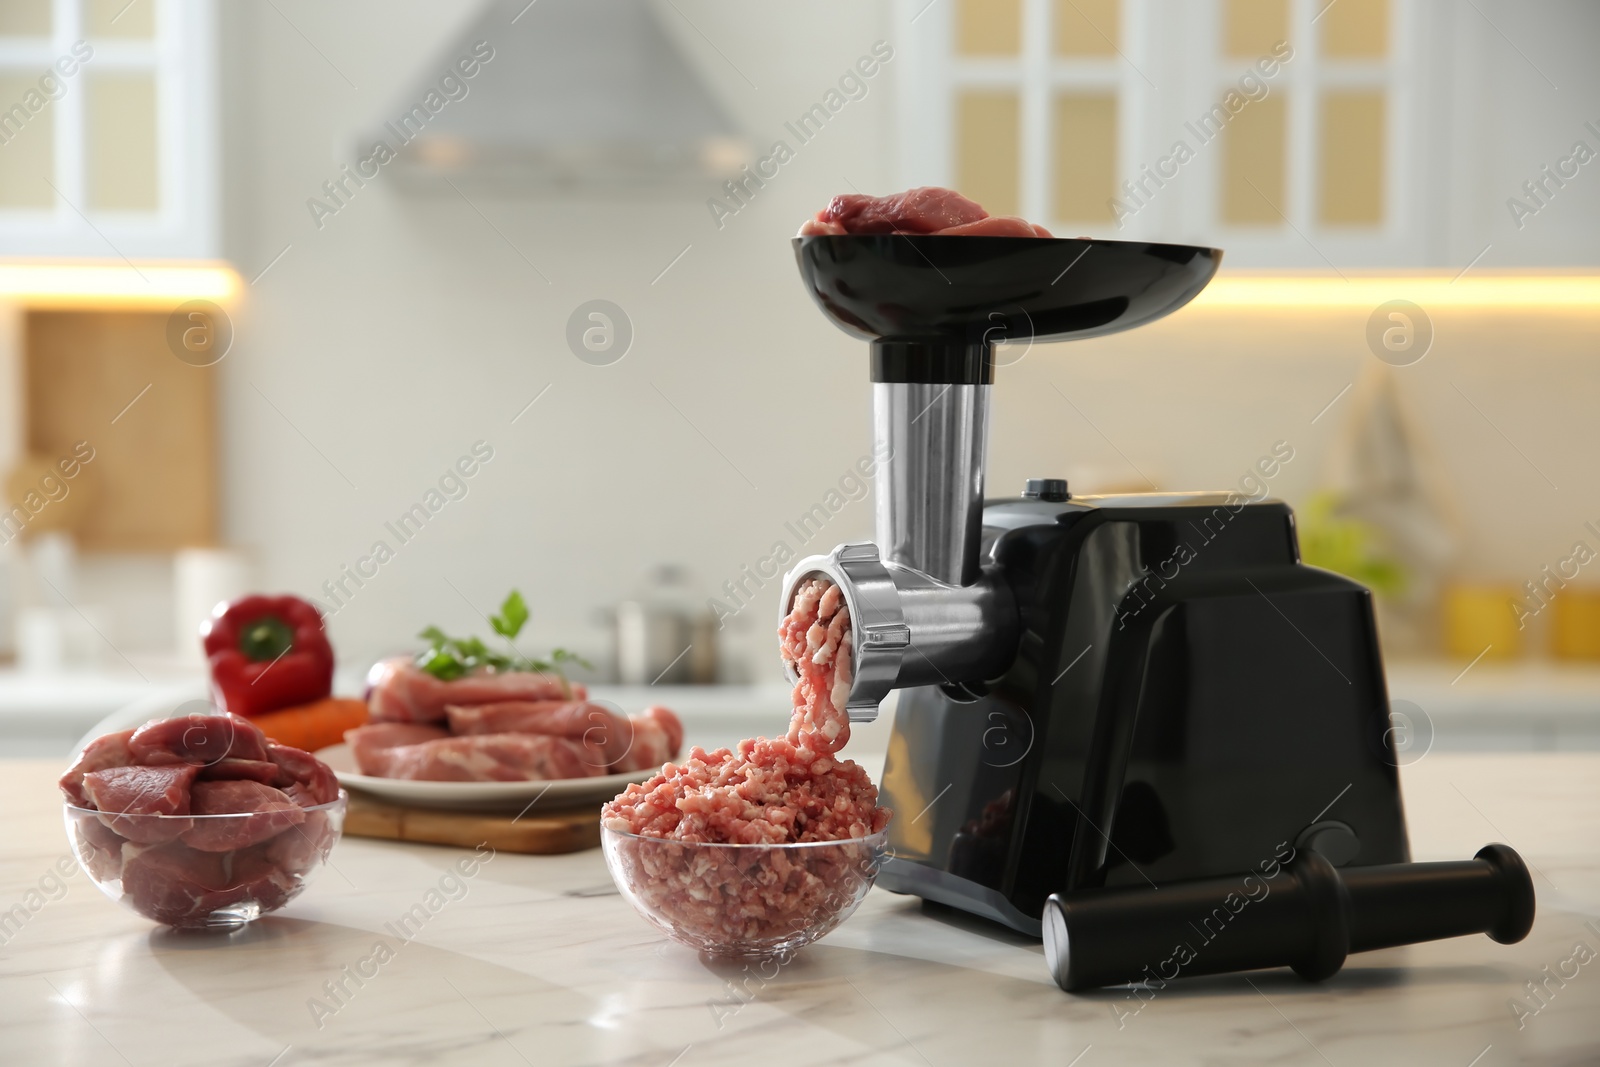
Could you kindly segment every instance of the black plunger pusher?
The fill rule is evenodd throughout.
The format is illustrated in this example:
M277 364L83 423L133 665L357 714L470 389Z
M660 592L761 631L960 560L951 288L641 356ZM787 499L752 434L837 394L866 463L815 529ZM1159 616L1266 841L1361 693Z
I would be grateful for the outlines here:
M879 886L954 907L1044 939L1048 962L1064 989L1138 980L1169 958L1191 924L1235 906L1239 883L1276 856L1277 876L1179 974L1289 965L1311 979L1332 975L1349 952L1481 931L1504 943L1526 936L1535 910L1531 881L1513 850L1494 844L1464 863L1411 864L1370 590L1348 579L1301 563L1291 509L1278 500L1228 491L1079 496L1045 470L1018 497L983 498L993 346L1102 336L1151 322L1189 303L1214 276L1223 253L1206 247L1073 239L885 234L798 237L792 242L805 287L835 325L869 342L874 438L883 462L875 490L875 542L853 542L799 561L785 577L780 617L803 579L822 575L840 586L851 613L854 673L847 706L852 721L871 721L889 690L901 690L881 786L883 802L897 811Z

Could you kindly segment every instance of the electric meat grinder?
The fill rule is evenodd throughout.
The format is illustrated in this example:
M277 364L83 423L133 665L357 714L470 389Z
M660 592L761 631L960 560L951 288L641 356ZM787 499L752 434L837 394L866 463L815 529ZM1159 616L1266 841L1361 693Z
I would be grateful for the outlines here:
M854 672L847 704L852 721L871 721L889 690L901 690L880 793L895 814L879 886L946 904L1045 939L1058 980L1068 989L1140 973L1131 958L1090 961L1088 941L1070 965L1064 945L1070 920L1093 913L1096 929L1136 930L1153 905L1137 894L1181 882L1203 897L1223 879L1305 854L1292 875L1322 910L1292 909L1321 941L1308 970L1325 976L1339 925L1355 906L1384 917L1383 938L1359 922L1350 949L1404 942L1394 923L1428 911L1441 879L1456 878L1476 904L1431 925L1428 938L1488 929L1515 941L1533 920L1532 888L1521 862L1405 865L1409 852L1371 595L1362 585L1300 562L1292 511L1279 501L1227 492L1076 496L1046 469L1017 496L984 499L985 453L995 345L1093 337L1140 326L1184 306L1213 278L1222 252L1205 247L1061 239L887 234L799 237L792 242L804 283L836 325L869 342L875 443L884 461L876 485L876 542L849 543L798 562L784 578L780 617L803 579L820 573L839 585L851 611ZM1273 912L1255 910L1262 960L1295 964ZM1369 867L1373 877L1346 892L1343 871ZM1182 917L1171 911L1148 929L1157 940Z

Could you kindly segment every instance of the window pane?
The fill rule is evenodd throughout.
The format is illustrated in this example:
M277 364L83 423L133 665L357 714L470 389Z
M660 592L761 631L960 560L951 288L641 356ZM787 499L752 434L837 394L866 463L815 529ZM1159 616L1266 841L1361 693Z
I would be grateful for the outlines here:
M150 39L154 37L156 0L87 0L84 11L85 26L90 36Z
M1120 30L1120 0L1056 0L1054 12L1055 53L1061 56L1107 56L1116 54Z
M1221 192L1221 215L1225 222L1243 224L1277 224L1281 222L1280 210L1288 211L1285 203L1286 171L1286 111L1282 94L1275 94L1250 104L1234 116L1221 134L1223 153Z
M1054 181L1052 217L1058 220L1108 220L1114 217L1109 202L1116 194L1117 126L1117 100L1115 96L1065 93L1056 96L1054 112Z
M0 4L0 36L48 36L51 32L51 0L3 0Z
M154 75L142 73L97 75L88 79L86 103L86 182L89 208L96 210L154 211L158 209L156 90Z
M54 109L38 88L37 75L0 74L0 108L9 108L0 113L0 208L52 208L55 204L55 195L46 181L53 177L54 128Z
M1331 224L1380 224L1384 213L1383 190L1386 97L1380 91L1328 91L1322 96L1319 147L1319 221Z
M1288 0L1225 0L1223 40L1225 54L1232 57L1255 58L1271 53L1275 44L1288 38Z
M1323 52L1326 56L1341 58L1382 58L1388 54L1389 6L1387 0L1337 0L1324 13L1318 21Z
M956 52L966 55L1017 55L1020 49L1021 0L957 0L956 21Z
M981 204L993 215L1017 214L1019 209L1019 98L1015 91L968 90L959 94L956 107L957 161L957 184L960 192Z

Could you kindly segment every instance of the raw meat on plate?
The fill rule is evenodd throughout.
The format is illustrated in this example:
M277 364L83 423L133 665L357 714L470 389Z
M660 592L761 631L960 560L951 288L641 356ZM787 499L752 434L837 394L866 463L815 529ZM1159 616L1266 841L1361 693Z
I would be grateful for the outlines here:
M601 748L610 774L658 767L677 754L682 744L683 728L677 716L664 706L652 706L635 716L624 716L600 704L585 701L571 702L506 702L448 709L451 731L457 735L504 733L537 733L573 738Z
M684 734L682 723L671 710L654 704L638 715L629 717L631 745L627 753L611 767L613 773L640 771L661 766L667 761L675 758L681 750Z
M374 723L347 731L344 736L360 774L372 776L383 776L383 768L387 766L386 752L390 749L448 737L450 732L440 726L418 723Z
M345 733L360 773L370 776L441 781L517 781L591 777L657 767L679 752L684 730L675 713L655 705L636 716L624 716L600 704L581 700L528 700L445 706L450 731L434 724L387 722L370 724Z
M410 780L502 782L595 777L609 772L601 749L572 738L538 734L507 733L446 737L382 750L374 769L378 776Z
M410 656L401 656L378 661L367 675L369 709L373 720L379 722L445 722L449 705L465 706L505 701L568 701L585 699L588 693L582 684L568 682L562 675L517 671L499 671L483 668L451 681L444 681L418 667Z
M447 709L450 731L456 735L527 733L566 737L580 740L601 750L605 764L609 766L623 757L630 747L632 730L627 718L600 704L584 701L508 701L470 706L450 705Z

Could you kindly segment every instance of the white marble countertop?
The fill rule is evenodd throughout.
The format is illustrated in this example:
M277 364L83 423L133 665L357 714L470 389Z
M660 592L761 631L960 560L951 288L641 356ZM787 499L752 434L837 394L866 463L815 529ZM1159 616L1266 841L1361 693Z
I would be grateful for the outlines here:
M662 937L613 892L598 850L558 857L496 856L368 978L335 1001L324 987L395 938L384 927L427 896L465 851L347 839L302 899L230 937L174 935L105 900L76 868L60 888L49 873L67 852L50 762L0 762L7 828L0 842L0 1064L289 1067L297 1065L484 1065L613 1063L673 1067L736 1063L960 1065L996 1063L1092 1067L1103 1064L1442 1064L1458 1066L1600 1063L1600 755L1584 753L1500 755L1433 753L1402 771L1415 859L1465 858L1491 839L1512 843L1534 867L1540 914L1529 939L1511 947L1478 936L1354 956L1335 979L1309 986L1284 970L1177 982L1144 1004L1125 989L1072 997L1050 983L1039 945L981 924L924 914L916 901L875 889L852 920L773 975L711 968ZM1524 986L1546 967L1577 974L1533 1001Z

